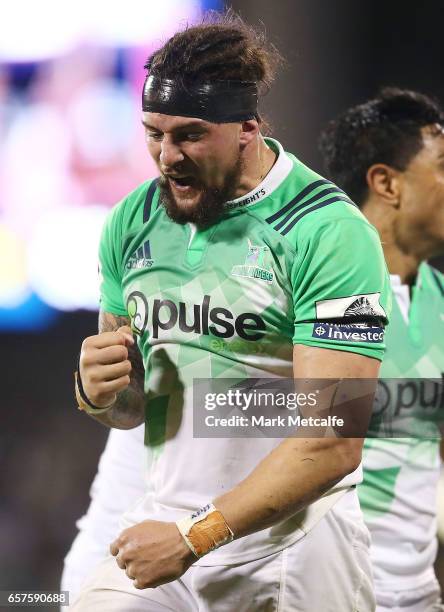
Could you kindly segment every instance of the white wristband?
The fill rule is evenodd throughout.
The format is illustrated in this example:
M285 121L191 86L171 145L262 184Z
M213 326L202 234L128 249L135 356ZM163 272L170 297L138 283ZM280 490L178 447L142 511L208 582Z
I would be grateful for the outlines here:
M193 553L199 558L211 551L223 545L232 541L235 536L227 524L223 516L211 502L204 507L194 512L189 516L177 521L176 524L185 541ZM202 521L206 521L202 525L200 531L197 527L193 532L193 538L189 535L194 526Z

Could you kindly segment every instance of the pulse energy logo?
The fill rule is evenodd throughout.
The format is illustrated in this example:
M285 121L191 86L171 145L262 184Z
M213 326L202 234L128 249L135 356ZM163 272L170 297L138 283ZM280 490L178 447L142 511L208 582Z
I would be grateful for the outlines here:
M253 341L260 340L265 334L266 325L263 319L258 315L250 312L242 313L236 317L230 310L220 307L211 307L211 297L206 294L200 304L187 304L183 302L176 303L168 299L154 299L150 304L143 292L133 291L127 299L127 310L132 322L132 328L135 333L141 335L147 330L152 338L158 339L161 330L171 330L177 326L183 333L194 333L226 339L236 335L244 340Z

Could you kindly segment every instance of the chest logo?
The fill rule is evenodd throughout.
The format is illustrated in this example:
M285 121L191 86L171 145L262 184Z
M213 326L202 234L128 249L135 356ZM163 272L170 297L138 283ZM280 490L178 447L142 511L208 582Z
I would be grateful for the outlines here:
M268 261L271 252L267 246L263 246L253 245L248 238L248 249L244 264L234 265L231 271L231 275L241 277L251 278L271 284L274 278L274 274Z
M151 256L150 240L146 240L143 245L138 248L130 257L126 264L126 269L137 269L148 268L152 267L154 261Z

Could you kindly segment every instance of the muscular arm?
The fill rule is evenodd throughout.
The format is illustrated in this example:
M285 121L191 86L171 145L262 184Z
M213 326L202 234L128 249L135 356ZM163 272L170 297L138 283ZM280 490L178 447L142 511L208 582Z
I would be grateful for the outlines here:
M348 474L357 468L360 462L363 442L363 438L300 438L294 437L285 440L260 462L251 474L230 491L214 500L214 505L220 510L237 538L241 537L268 527L289 517L316 500ZM313 379L377 378L380 361L352 353L296 345L294 349L294 378ZM369 408L357 401L354 406L356 410Z
M129 317L120 316L101 311L99 315L99 336L87 338L83 344L80 362L81 366L81 374L85 392L95 405L93 393L87 389L92 389L92 385L101 382L101 374L95 374L95 378L91 375L89 381L84 369L91 366L91 360L98 362L103 367L111 368L129 362L127 372L120 378L123 388L117 392L115 400L107 411L99 414L89 413L93 418L107 426L122 429L129 429L139 426L144 420L145 397L144 392L144 368L141 355L136 343L122 343L97 349L97 343L92 347L94 339L100 338L101 334L108 334L112 340L113 336L110 332L115 332L124 326L131 326ZM106 367L101 362L105 361L97 356L100 350L107 351ZM109 378L105 381L109 384L113 382ZM88 355L85 359L85 352L89 350ZM113 355L109 354L112 349Z

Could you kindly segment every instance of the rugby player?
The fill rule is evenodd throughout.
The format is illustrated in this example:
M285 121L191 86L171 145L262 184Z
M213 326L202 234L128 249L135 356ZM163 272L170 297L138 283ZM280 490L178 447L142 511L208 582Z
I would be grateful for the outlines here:
M194 378L246 380L275 377L348 379L377 377L384 349L383 328L389 309L389 282L377 233L345 193L312 171L274 140L262 137L257 105L258 89L270 84L272 57L263 40L238 19L231 16L177 33L148 60L142 104L148 149L161 175L141 185L114 208L105 225L100 248L102 280L99 334L83 341L76 381L78 406L109 427L131 429L145 421L149 479L144 497L124 515L121 534L111 543L111 556L102 562L82 588L71 610L265 610L273 608L311 612L371 611L374 607L368 552L368 533L362 520L355 488L361 477L362 439L341 437L271 439L193 438L193 416L201 407L192 403Z
M444 254L444 114L436 102L417 92L387 87L375 98L348 110L329 125L321 137L321 147L328 176L348 193L379 232L390 274L394 301L392 314L386 337L387 352L379 374L386 378L441 378L444 371L444 276L427 262L429 258ZM359 498L372 538L372 558L378 611L429 612L443 609L433 566L437 549L436 496L440 467L440 433L437 425L428 422L427 435L412 437L416 431L424 430L425 408L408 398L399 397L402 387L396 384L390 391L391 410L402 404L400 419L408 419L410 436L388 439L367 438L364 448L364 483L358 487ZM430 404L427 412L436 418L436 412ZM421 394L417 380L417 398Z

